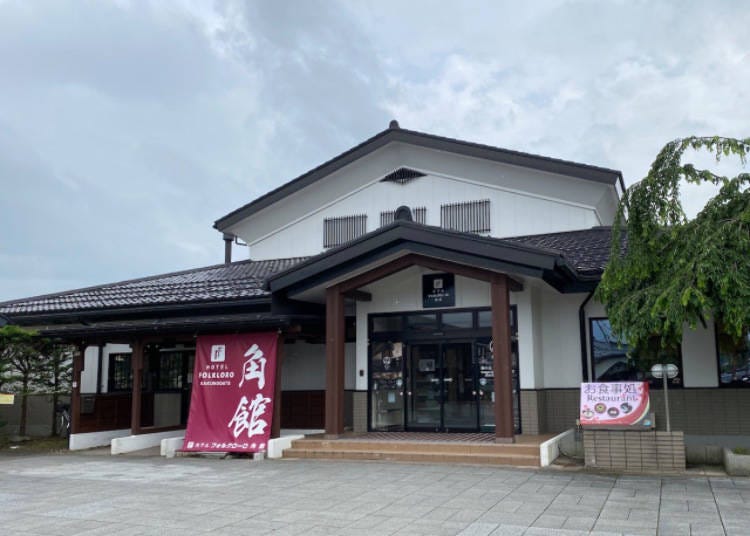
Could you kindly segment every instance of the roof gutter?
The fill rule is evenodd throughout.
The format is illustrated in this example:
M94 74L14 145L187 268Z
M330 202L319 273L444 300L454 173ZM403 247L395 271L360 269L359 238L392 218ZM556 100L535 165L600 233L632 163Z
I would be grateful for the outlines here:
M93 319L105 316L122 316L149 313L154 314L161 313L206 310L240 307L251 305L261 305L270 304L271 299L268 295L260 297L233 301L228 300L220 302L193 303L185 303L144 307L142 306L128 308L124 307L109 309L69 310L69 311L32 314L22 313L9 315L8 320L26 322L31 321L44 322L48 320L54 321L67 318L79 321L83 318L89 318ZM0 319L0 327L3 323Z

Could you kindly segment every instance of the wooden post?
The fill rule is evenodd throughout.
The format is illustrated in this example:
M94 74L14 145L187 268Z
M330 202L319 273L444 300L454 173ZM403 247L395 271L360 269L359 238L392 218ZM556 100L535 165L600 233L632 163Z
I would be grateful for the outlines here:
M142 376L143 368L143 345L142 341L138 340L131 344L132 353L131 358L131 363L133 375L131 409L131 435L138 435L141 431Z
M492 277L491 287L493 358L495 403L494 405L496 442L509 443L514 442L513 401L512 361L511 352L510 311L508 278L503 274L498 274Z
M73 360L72 381L71 404L71 434L80 433L81 396L81 377L84 365L85 352L87 345L82 343L78 347L77 351L74 355Z
M280 438L281 422L282 387L282 368L284 352L284 333L280 333L278 338L277 345L276 360L275 381L273 407L273 412L271 432L271 439Z
M337 285L326 289L326 382L325 405L325 427L326 437L335 438L344 433L344 378L345 356L345 324L343 295Z

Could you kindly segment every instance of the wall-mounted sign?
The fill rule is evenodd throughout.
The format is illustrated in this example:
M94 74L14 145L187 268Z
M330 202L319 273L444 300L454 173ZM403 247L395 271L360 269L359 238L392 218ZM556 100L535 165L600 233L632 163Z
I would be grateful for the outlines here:
M0 393L0 405L13 405L14 403L14 394L4 393Z
M233 335L199 336L196 342L196 352L190 409L183 449L187 451L206 452L262 452L267 450L272 423L276 365L276 352L278 335L274 332Z
M653 427L649 414L650 408L648 382L608 382L606 383L581 383L580 412L579 416L581 425L587 427L618 428L638 426L643 427Z
M455 305L455 279L454 274L427 274L422 276L423 308L430 308L449 307Z

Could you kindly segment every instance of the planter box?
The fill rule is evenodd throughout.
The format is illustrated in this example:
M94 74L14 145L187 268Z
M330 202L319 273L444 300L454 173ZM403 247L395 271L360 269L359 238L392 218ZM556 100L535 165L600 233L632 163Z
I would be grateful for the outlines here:
M726 447L723 451L724 464L727 474L734 476L750 476L750 455L740 454L736 454Z
M585 465L588 467L629 472L645 472L655 471L672 473L685 471L685 448L683 432L665 432L650 430L615 431L607 430L584 430Z

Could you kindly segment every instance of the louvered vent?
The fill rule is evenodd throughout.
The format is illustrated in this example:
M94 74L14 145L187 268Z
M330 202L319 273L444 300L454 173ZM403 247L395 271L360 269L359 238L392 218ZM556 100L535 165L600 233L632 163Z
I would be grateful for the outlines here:
M474 233L483 233L491 231L490 222L490 200L479 200L474 201L441 205L441 228L446 229Z
M403 185L417 178L427 176L424 173L408 168L403 167L396 170L382 178L380 182L394 182Z
M413 218L416 223L426 224L426 207L412 207L411 209ZM380 213L380 227L393 223L395 219L395 211L384 211Z
M346 243L366 233L366 227L367 215L357 215L324 219L324 248L330 248L335 247Z

